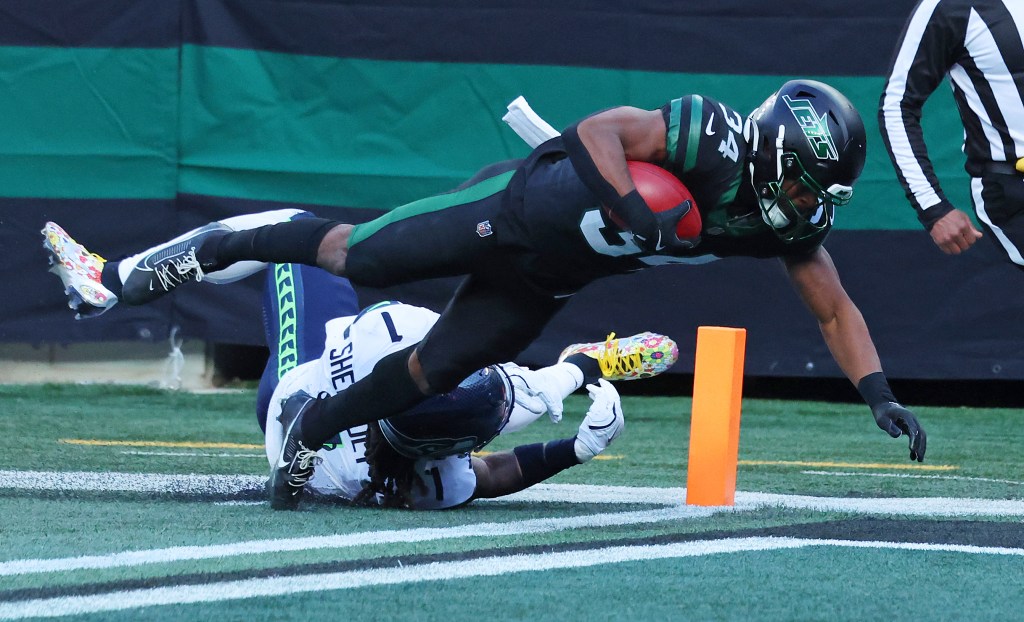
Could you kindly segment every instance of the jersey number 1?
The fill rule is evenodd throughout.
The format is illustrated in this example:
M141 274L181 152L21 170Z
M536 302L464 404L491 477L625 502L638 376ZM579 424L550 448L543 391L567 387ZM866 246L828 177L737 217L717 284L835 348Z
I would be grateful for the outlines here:
M382 312L381 316L388 330L389 335L393 343L396 343L402 340L402 336L398 334L392 318L388 312Z

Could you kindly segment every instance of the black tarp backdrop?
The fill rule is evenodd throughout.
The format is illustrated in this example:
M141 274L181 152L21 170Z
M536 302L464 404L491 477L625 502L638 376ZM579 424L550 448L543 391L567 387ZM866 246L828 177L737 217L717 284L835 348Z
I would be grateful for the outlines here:
M882 76L910 2L823 3L817 2L641 4L624 9L615 2L590 2L552 7L547 3L433 3L413 7L391 2L358 5L336 2L237 1L137 2L64 2L12 0L0 7L0 45L36 48L130 48L196 46L263 49L278 54L321 55L436 63L540 64L672 72L700 67L704 73L836 76ZM0 341L33 343L165 339L174 325L187 336L225 344L259 345L264 341L259 310L261 276L225 287L185 287L174 296L143 308L119 308L95 320L73 322L53 277L47 274L38 232L45 220L56 220L95 249L134 250L205 222L241 213L295 206L289 203L188 193L179 188L164 198L136 198L0 196L0 243L6 262L2 285L8 299L0 313ZM1016 320L1024 306L1018 270L1002 261L988 240L959 259L943 256L920 229L891 229L880 221L878 230L835 230L826 243L850 293L868 320L888 374L895 378L1024 379L1024 336ZM547 363L567 343L647 330L668 333L680 343L681 362L673 371L687 375L692 369L696 328L704 324L747 328L747 375L831 378L840 377L814 322L794 294L777 262L733 259L698 267L660 268L596 283L579 294L522 358L529 364ZM362 304L395 298L440 309L455 284L449 279L383 291L360 290ZM357 223L375 214L368 209L310 205L317 213ZM624 45L606 45L625 29L629 39ZM821 41L822 46L788 45L789 41ZM340 21L357 25L340 32L333 25Z

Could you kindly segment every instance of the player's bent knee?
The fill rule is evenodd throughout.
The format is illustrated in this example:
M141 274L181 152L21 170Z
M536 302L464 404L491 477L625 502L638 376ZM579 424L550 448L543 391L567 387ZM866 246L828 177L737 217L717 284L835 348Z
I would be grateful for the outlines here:
M319 244L316 260L317 266L337 276L347 276L346 269L349 239L353 228L352 225L341 223L333 223L324 235Z

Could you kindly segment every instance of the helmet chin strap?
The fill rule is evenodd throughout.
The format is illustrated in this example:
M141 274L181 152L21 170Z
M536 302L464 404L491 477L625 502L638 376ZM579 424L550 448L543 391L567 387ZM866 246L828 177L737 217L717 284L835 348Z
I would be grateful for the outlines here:
M785 125L780 124L778 127L778 134L775 143L775 151L777 172L776 173L776 179L781 181L783 174L783 166L782 159L785 134Z
M775 229L780 229L790 224L790 220L778 206L779 197L764 197L761 193L757 192L758 199L762 207L761 214L764 222ZM783 174L783 164L782 159L785 136L785 126L780 123L775 143L776 179L781 181ZM750 166L750 174L753 182L754 171L753 160Z
M759 142L759 131L756 123L752 118L748 116L745 121L743 129L743 137L745 141L751 148L747 158L747 163L748 173L752 187L756 190L756 186L754 178L754 163L756 159L757 150L757 146Z
M781 212L777 206L769 209L773 200L762 198L757 186L755 178L755 163L757 159L757 147L759 143L759 129L752 117L746 117L743 129L743 138L752 148L747 159L747 170L750 182L759 202L763 208L759 210L765 223L777 229L785 226L790 222ZM780 137L776 142L777 178L781 176L781 146L785 130L784 126L780 126Z

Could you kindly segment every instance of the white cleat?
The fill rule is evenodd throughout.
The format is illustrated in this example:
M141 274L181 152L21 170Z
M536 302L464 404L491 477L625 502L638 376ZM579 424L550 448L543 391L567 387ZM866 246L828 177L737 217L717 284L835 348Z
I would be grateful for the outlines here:
M126 304L134 306L145 304L158 298L187 282L193 281L200 282L205 278L206 272L196 255L203 243L213 237L220 237L233 230L228 225L218 222L214 222L184 234L170 241L150 249L144 253L123 260L119 268L123 281L122 296Z

